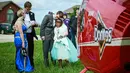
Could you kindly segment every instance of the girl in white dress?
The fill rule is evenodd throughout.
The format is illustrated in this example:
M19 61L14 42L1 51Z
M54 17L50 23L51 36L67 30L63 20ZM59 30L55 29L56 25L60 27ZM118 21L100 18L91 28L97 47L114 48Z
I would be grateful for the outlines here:
M77 57L78 55L77 50L72 43L68 38L67 36L68 34L68 30L66 25L62 23L64 22L60 19L56 19L56 26L54 30L54 36L55 34L54 38L54 42L53 47L51 52L53 60L58 60L59 62L60 67L62 67L62 60L68 61L71 62L75 62L79 59Z

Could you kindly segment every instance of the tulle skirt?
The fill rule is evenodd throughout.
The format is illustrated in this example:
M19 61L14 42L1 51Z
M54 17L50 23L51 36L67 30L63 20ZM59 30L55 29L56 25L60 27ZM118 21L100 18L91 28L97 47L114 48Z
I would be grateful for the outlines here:
M77 57L78 55L77 50L73 44L68 38L69 37L63 37L65 38L54 42L53 47L51 51L51 53L53 60L57 60L61 59L64 60L68 60L70 62L75 62L79 59Z

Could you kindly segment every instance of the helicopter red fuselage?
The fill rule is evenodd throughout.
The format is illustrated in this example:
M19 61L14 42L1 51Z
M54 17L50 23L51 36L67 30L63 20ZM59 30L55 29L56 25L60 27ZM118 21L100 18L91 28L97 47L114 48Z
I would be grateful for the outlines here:
M78 45L80 52L79 58L86 68L95 72L96 73L129 73L130 69L130 8L129 10L130 5L130 1L128 0L121 5L115 2L116 0L115 1L109 0L84 0L82 4L80 9L80 13L78 19L78 30L77 34L78 38Z

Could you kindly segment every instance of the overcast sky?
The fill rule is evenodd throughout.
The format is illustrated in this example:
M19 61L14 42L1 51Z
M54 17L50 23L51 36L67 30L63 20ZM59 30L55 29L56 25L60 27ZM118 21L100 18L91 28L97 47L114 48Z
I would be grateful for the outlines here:
M37 22L41 23L42 20L45 14L46 14L50 11L54 12L54 13L60 10L63 11L75 5L81 5L82 1L83 0L11 0L13 1L17 4L21 6L23 9L23 6L26 1L30 1L31 2L33 6L32 7L32 11L35 13ZM8 0L0 0L1 1L10 1Z

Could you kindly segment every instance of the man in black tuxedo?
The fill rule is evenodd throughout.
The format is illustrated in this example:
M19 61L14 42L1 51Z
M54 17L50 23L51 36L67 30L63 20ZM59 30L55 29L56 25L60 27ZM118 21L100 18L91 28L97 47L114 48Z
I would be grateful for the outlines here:
M46 15L43 20L41 25L40 34L41 38L43 42L43 49L44 57L44 61L45 67L49 67L49 63L48 56L49 51L51 51L53 44L54 31L54 27L53 23L54 25L53 20L53 13L52 12L48 12L50 13ZM52 61L55 66L55 61L52 60Z
M76 16L72 16L70 20L70 25L72 29L72 34L71 35L72 39L71 37L72 41L72 42L77 49L76 43L75 39L76 41L75 37L77 33L77 20L79 9L78 7L76 10Z
M31 65L34 67L33 55L34 53L34 40L33 38L34 36L37 40L38 38L36 35L34 27L36 27L36 25L35 25L31 27L27 30L26 34L27 33L28 49L28 53ZM24 19L24 23L28 26L32 25L31 24L31 21L35 22L35 14L34 13L30 11L32 6L32 4L28 1L26 2L25 2L24 6L24 10L26 14ZM17 19L18 18L16 14L15 13L14 20L12 22L12 27L14 25Z

